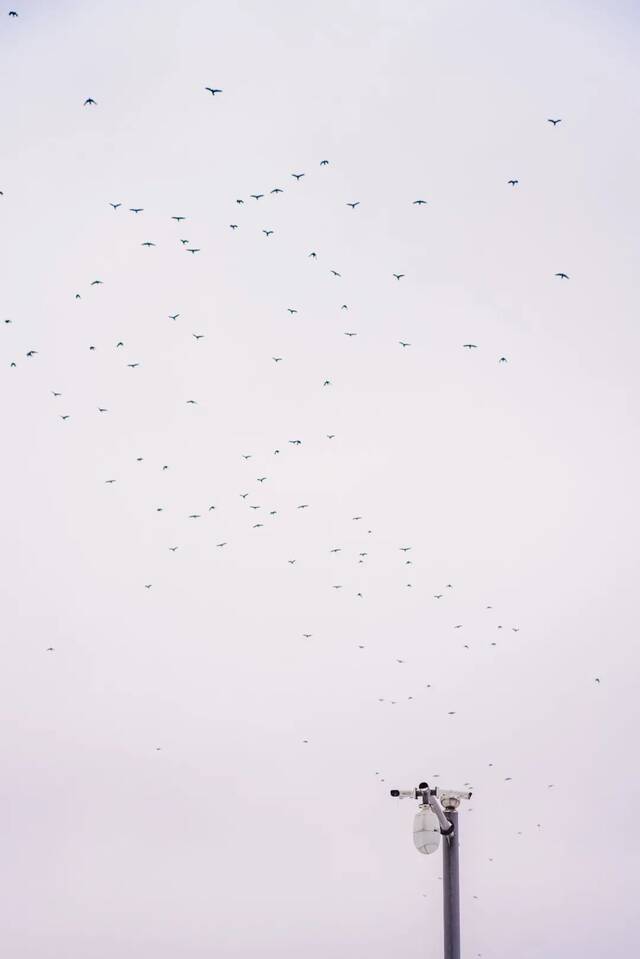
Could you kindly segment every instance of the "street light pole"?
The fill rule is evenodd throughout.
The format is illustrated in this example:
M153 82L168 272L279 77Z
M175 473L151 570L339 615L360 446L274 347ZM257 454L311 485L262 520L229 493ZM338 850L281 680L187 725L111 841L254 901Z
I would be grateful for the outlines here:
M444 959L460 959L460 910L459 897L458 814L456 809L446 809L445 815L453 827L452 831L443 838L443 906L444 928Z
M419 809L414 821L414 843L420 853L429 854L437 849L439 836L443 836L443 909L444 931L444 959L460 959L460 923L458 811L461 799L471 799L471 793L437 788L431 789L427 783L420 783L417 789L409 790L391 790L391 796L399 798L411 797L419 801Z

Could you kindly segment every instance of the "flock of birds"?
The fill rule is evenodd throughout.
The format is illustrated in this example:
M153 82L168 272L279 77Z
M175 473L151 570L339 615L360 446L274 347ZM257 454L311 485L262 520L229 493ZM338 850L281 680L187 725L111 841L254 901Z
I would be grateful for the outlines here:
M256 501L253 493L245 488L239 488L236 495L246 509L247 525L257 533L278 518L280 510ZM361 533L361 546L350 559L355 566L366 569L370 552L373 532L360 514L349 520L367 533ZM411 572L414 564L412 544L398 544L395 550L397 561L394 568L405 574L404 589L412 590ZM284 450L304 452L304 440L297 436L283 436L270 450L271 462L285 460ZM277 197L285 191L285 187L277 185L266 192L257 191L235 199L235 210L251 204L262 210L267 205L260 203L268 196ZM209 516L217 517L225 505L217 502L205 504L183 515L187 523L204 523ZM143 364L143 358L127 355L126 339L118 339L111 347L119 357L124 355L126 368L135 371ZM139 205L126 206L119 200L104 200L119 217L124 213L144 221L144 207ZM377 703L394 707L414 700L431 687L430 682L410 695L402 697L378 696ZM253 478L255 492L269 489L271 470L261 458L258 473ZM65 424L72 420L72 413L58 404L65 398L64 389L51 389L52 400L58 405L57 417ZM444 606L455 591L452 582L437 587L431 594L433 602ZM202 247L187 236L178 236L176 245L192 256L202 253ZM519 624L494 622L495 633L511 639L521 631ZM47 361L38 348L31 346L23 355L28 363ZM349 552L342 544L327 544L327 554L339 561L340 555ZM185 214L175 214L170 218L182 232L191 232L183 226L189 221ZM304 512L312 507L311 502L290 502L289 509ZM452 636L464 635L464 622L451 621ZM389 668L411 666L410 661L396 656L389 663ZM306 170L289 174L298 189L306 176ZM232 540L221 539L213 543L218 550L233 549ZM148 251L157 246L158 238L145 238L139 244ZM20 357L8 354L6 365L16 371L21 361ZM213 98L221 96L224 89L207 85L203 90ZM419 209L427 208L429 201L420 197L406 202ZM175 556L182 548L181 542L168 542L165 549ZM360 200L350 199L344 203L356 216L361 204ZM328 588L336 592L351 588L337 578ZM268 241L277 234L273 227L264 225L260 230ZM255 463L254 452L245 452L239 455L250 467ZM88 95L82 105L92 110L100 106L95 99ZM391 271L389 280L400 284L407 274ZM206 338L206 334L197 330L190 333L196 345ZM227 225L233 233L241 229L240 215ZM155 583L141 578L140 588L151 593ZM470 352L479 349L479 343L465 342L459 347ZM360 601L366 600L365 587L354 590L354 598ZM317 262L320 258L317 250L304 251L307 259ZM100 417L109 415L110 403L96 407ZM571 277L563 270L558 270L553 278L567 282ZM105 282L97 276L89 282L89 287L100 288ZM519 188L519 178L511 177L505 184L513 189ZM314 632L304 631L299 638L307 643L314 638ZM412 347L410 340L401 339L397 342L402 351ZM342 272L331 265L328 269L331 276L340 280ZM111 487L118 481L117 476L104 477L104 485ZM350 340L358 336L358 330L346 329L343 335ZM165 314L173 324L181 319L181 312ZM299 562L299 557L288 556L285 563L294 568ZM199 405L197 398L189 397L183 402L192 408ZM324 157L317 164L324 171L332 164ZM332 378L325 378L320 385L324 390L332 387ZM562 118L546 118L554 129L562 122ZM277 366L285 361L284 356L274 355L270 359ZM164 473L171 468L169 463L161 463L155 467ZM506 354L495 358L500 366L509 362ZM151 508L158 513L166 512L163 504L154 504ZM287 311L292 317L298 313L298 306L288 306ZM470 641L459 644L467 652L474 645ZM336 434L330 431L324 437L329 443L335 439ZM82 292L73 292L75 301L83 300ZM135 464L143 464L145 457L135 455ZM498 647L499 637L488 643L490 648ZM366 643L356 643L357 649L365 653ZM488 615L494 612L492 604L483 607ZM56 648L50 645L44 651L54 655ZM383 784L386 779L376 771L376 779ZM9 327L14 321L7 317L2 322ZM451 708L446 714L452 718L458 712ZM19 12L11 10L8 17L17 18ZM349 308L345 302L339 308L346 313ZM98 348L92 342L87 349L92 352ZM503 776L504 783L512 781L512 776ZM307 746L311 741L304 737L301 742ZM595 684L600 685L600 677L594 677ZM157 753L162 751L162 746L154 746ZM551 783L546 786L551 790L555 784Z

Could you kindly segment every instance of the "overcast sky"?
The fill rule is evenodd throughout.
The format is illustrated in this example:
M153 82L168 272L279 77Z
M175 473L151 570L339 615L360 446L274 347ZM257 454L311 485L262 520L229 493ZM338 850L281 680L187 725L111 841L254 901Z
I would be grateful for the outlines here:
M3 514L0 641L2 942L11 959L154 959L275 956L428 959L441 956L441 859L419 857L410 840L414 804L389 799L390 786L472 784L474 796L461 813L463 954L490 959L631 957L638 949L637 589L638 495L638 8L632 3L409 0L46 2L15 0L18 17L0 16L0 321L0 376Z

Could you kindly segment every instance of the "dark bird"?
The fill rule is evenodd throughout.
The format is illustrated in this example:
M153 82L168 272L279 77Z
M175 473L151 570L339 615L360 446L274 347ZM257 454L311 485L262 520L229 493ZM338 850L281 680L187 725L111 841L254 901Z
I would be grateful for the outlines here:
M428 202L422 199L418 199L413 201L413 205L426 205L427 203Z
M296 174L297 173L291 173L292 177L296 179L298 181L305 175L304 173L300 173Z
M45 651L51 652L49 651L55 651L55 648L53 647L47 647Z
M328 165L329 163L329 161L325 159L321 161L320 160L320 165L323 166Z
M297 309L293 308L287 308L289 313L293 315L297 313L298 311Z
M140 365L137 361L136 363L130 363L126 365L130 368L136 368Z
M353 209L355 209L359 204L360 206L360 201L357 201L353 202L347 202L346 205Z
M103 281L97 279L93 281L92 281L90 285L102 285L103 283Z
M182 238L178 241L184 246L185 246L190 242L189 239L182 239Z
M439 599L443 597L443 594L434 594L434 598Z
M330 271L334 276L339 277L342 275L338 272L332 269Z
M106 408L102 408L98 407L98 412L102 413L107 412L108 412L108 409Z
M215 545L219 548L226 546L227 544L226 542L222 542Z
M192 519L201 518L201 515L199 514L189 514L188 518Z
M169 547L169 550L173 552L177 551L178 547L179 546L175 546L173 547Z
M83 106L90 105L96 105L96 101L93 98L89 97L84 102Z
M58 397L62 395L60 392L51 391L53 396L56 397Z
M404 341L399 341L399 345L400 345L404 348L411 346L411 343Z
M204 89L209 92L214 96L223 92L222 89L216 88L207 87Z
M569 277L566 273L562 272L559 272L554 275L562 279L569 279Z
M293 439L295 440L289 440L288 442L293 445L301 445L302 441L298 439Z
M187 251L191 253L192 254L196 254L194 253L200 252L200 248L187 248Z
M70 417L69 413L64 415L60 415L62 416L60 417L63 421L69 419Z
M256 523L255 525L254 523L252 528L259 528L263 527L264 524L260 523Z
M505 363L507 362L507 358L503 356L499 358L498 362L501 363Z
M598 677L596 677L594 681L595 681L596 684L600 684L600 678Z
M345 331L344 334L345 335L349 337L353 337L357 335L357 333L355 332L351 332Z
M327 379L323 382L323 386L327 386L331 385L331 381Z
M180 316L179 312L178 314L170 315L169 314L169 318L175 321Z
M197 334L193 333L192 336L197 340L204 338L204 334Z
M145 241L140 244L143 246L148 247L152 247L156 245L154 242L149 241Z
M274 231L273 230L269 230L263 229L262 232L268 237L273 234Z
M408 547L399 547L400 551L406 552L412 549L412 547L410 546Z
M283 192L283 190L279 188L275 188L270 191L272 195L273 194L279 194Z
M244 204L244 200L242 199L236 199L236 203L240 205Z
M297 509L303 509L308 508L308 505L310 504L302 504L297 506Z
M308 255L309 258L312 258L317 259L317 253L315 252L310 252Z
M152 584L145 584L145 588L148 589L152 588Z
M11 10L10 12L9 10L8 16L13 17L18 17L18 13L15 11Z
M469 343L465 343L464 345L463 343L463 348L472 349L477 348L477 344Z
M104 482L107 484L112 484L116 482L116 480L114 479L109 479Z
M508 185L512 185L512 187L515 187L520 182L516 179L514 179L507 181L508 183Z
M277 363L278 362L282 361L282 357L272 357L273 361Z
M37 354L38 351L34 350L31 350L26 353L27 358L28 357L32 357Z
M145 208L129 208L130 210L130 212L132 212L135 214L137 214L144 211L142 210Z
M183 221L187 218L184 216L172 216L171 218L176 221L179 222Z
M190 399L186 401L187 404L196 405L197 405L197 401L193 400L194 399Z
M406 275L403 274L396 274L394 273L393 275L398 281Z
M547 118L547 122L548 122L554 125L554 128L558 123L562 122L562 118L556 119Z
M332 439L335 438L335 434L326 434L326 435L328 439Z
M251 198L258 200L264 196L264 194L253 194L252 193Z
M111 203L108 205L112 206L113 209L116 210L123 205L120 203Z
M236 229L238 228L238 225L236 224L229 224L230 228L235 230Z

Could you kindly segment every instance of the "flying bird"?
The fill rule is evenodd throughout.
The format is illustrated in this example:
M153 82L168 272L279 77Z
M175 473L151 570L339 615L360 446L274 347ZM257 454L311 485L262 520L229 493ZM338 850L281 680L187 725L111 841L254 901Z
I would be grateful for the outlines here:
M214 96L223 92L222 89L216 88L207 87L204 89L209 92Z
M413 205L426 205L427 203L428 202L422 199L418 199L413 201Z
M96 105L96 101L92 98L90 97L85 100L83 105L85 106L90 105Z
M109 205L115 210L116 210L123 205L120 203L110 203Z
M264 194L253 194L252 193L251 198L258 200L264 196Z
M321 161L320 160L320 165L323 166L325 166L329 164L329 161L325 159Z
M398 281L406 275L403 274L396 274L394 273L393 275Z
M514 179L507 181L508 183L509 186L510 184L513 188L514 187L520 182L516 179Z
M554 127L563 120L560 118L557 119L547 118L547 122L548 122L554 125Z
M569 279L569 277L566 273L562 272L559 272L554 275L562 279Z
M297 173L291 173L292 177L298 181L306 174L302 173L296 174Z
M135 214L137 214L144 211L142 210L145 208L129 208L130 210L130 212L132 212Z
M404 348L411 346L411 343L404 341L399 341L399 345L400 345Z
M346 205L353 209L355 209L359 204L360 206L360 201L357 201L353 202L347 202Z
M140 244L143 246L148 247L152 247L156 245L154 242L149 241L145 241Z
M187 218L184 216L172 216L171 218L176 221L179 222L183 221Z
M263 229L262 232L268 237L273 234L274 231L273 230L269 230Z
M272 195L273 194L278 194L283 193L283 190L280 188L275 188L270 191Z
M469 343L465 343L464 345L463 343L463 348L472 349L473 349L477 348L477 344Z
M174 321L181 315L178 313L179 314L169 315L169 318L173 320Z

